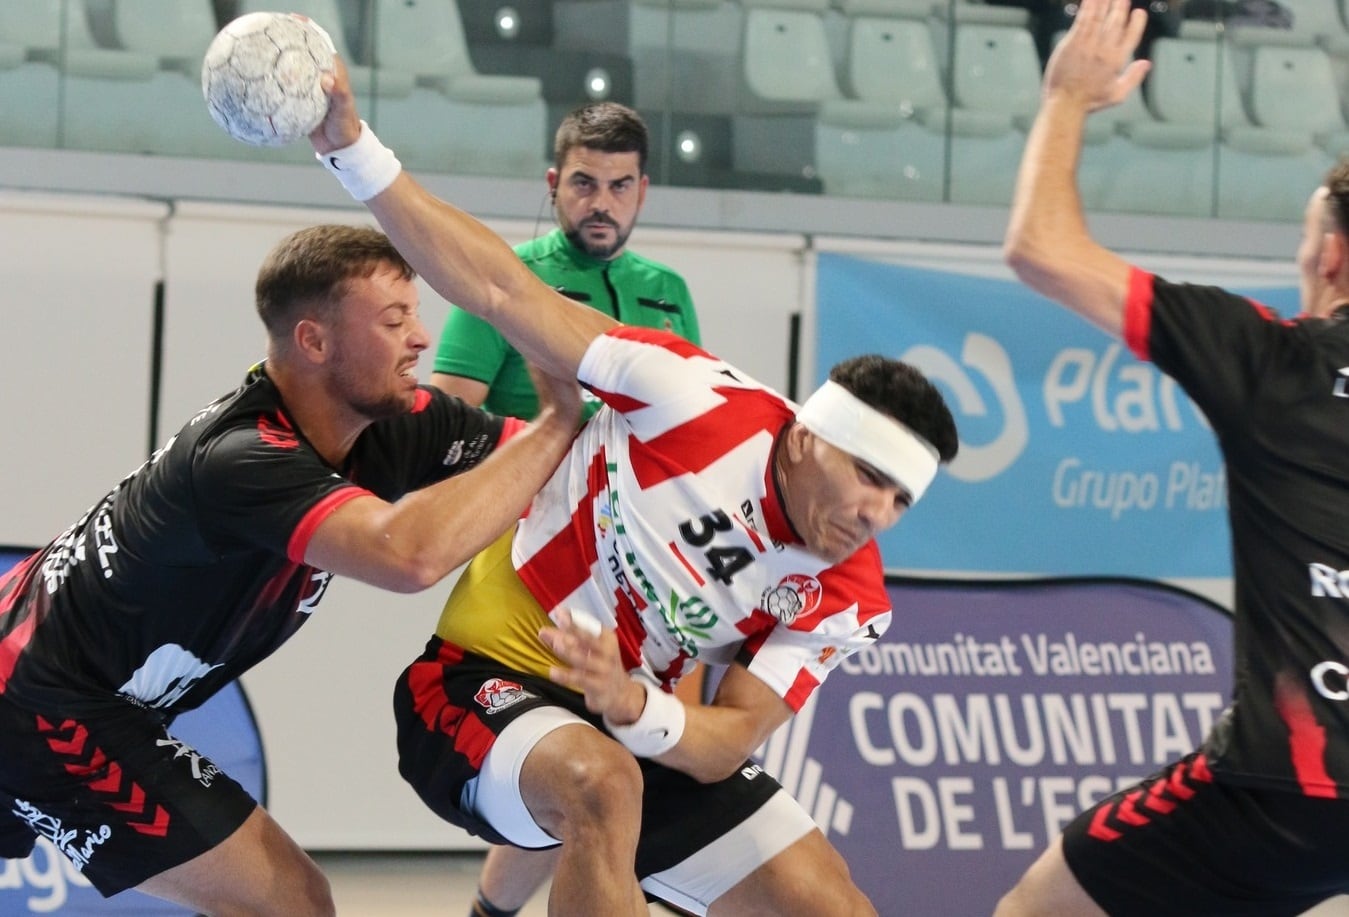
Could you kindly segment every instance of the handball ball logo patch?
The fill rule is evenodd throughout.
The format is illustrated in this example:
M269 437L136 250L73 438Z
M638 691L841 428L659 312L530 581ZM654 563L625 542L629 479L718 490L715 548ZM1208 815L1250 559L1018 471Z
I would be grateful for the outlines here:
M484 682L475 695L475 699L486 711L489 715L508 708L535 695L527 691L518 683L499 678L491 678Z
M760 603L761 609L768 613L786 625L791 625L800 615L808 615L818 607L822 594L822 588L818 580L812 576L797 574L791 574L784 578L777 586L764 591Z

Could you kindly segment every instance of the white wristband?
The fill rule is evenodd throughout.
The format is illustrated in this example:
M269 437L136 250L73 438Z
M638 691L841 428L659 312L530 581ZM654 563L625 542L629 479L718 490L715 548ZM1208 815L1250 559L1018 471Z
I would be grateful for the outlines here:
M605 716L604 723L611 735L638 757L654 757L669 751L680 741L685 728L686 714L684 704L676 697L661 690L644 678L634 677L634 681L644 689L646 696L644 707L638 719L630 724L616 725Z
M356 200L364 202L388 188L401 172L402 166L393 151L383 145L364 121L361 121L361 131L357 140L351 145L323 154L316 153L316 157Z

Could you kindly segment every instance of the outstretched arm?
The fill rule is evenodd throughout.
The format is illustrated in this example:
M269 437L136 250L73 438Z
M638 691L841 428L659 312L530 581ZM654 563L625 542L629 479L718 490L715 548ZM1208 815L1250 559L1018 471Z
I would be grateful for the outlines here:
M405 172L399 172L390 185L364 202L400 252L441 296L494 325L525 357L550 375L572 379L589 342L617 323L604 314L574 302L548 287L527 269L505 242L474 218L431 194ZM361 137L362 130L343 63L337 59L329 90L330 108L323 122L309 137L319 156L340 155Z
M1093 240L1087 229L1076 178L1085 121L1090 112L1117 104L1140 85L1151 64L1131 58L1146 25L1146 10L1131 10L1129 0L1083 0L1071 29L1050 58L1045 73L1041 106L1029 136L1018 176L1004 248L1005 259L1026 285L1071 309L1115 336L1121 335L1130 273L1130 264Z

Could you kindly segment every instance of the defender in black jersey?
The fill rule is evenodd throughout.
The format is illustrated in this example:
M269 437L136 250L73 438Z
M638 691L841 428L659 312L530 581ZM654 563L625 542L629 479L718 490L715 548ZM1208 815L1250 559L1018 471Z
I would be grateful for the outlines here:
M546 384L548 408L533 425L491 416L416 381L417 359L430 341L418 317L414 273L382 233L368 228L321 226L293 234L271 252L257 279L257 306L268 333L267 360L252 368L239 389L205 407L147 462L111 490L72 527L0 580L0 856L24 856L40 834L55 843L105 895L131 887L210 913L286 914L333 913L331 894L318 868L240 786L170 734L170 722L270 654L306 621L335 573L393 590L412 591L431 586L490 542L518 517L568 446L581 413L574 382Z
M1234 561L1236 680L1232 704L1197 751L1145 781L1104 800L1077 818L999 904L997 917L1080 914L1217 915L1295 915L1349 889L1349 641L1349 320L1349 160L1336 166L1308 202L1299 259L1303 315L1284 321L1262 306L1217 288L1172 284L1131 266L1093 241L1086 230L1073 174L1087 112L1119 102L1140 83L1149 65L1131 60L1147 15L1124 0L1084 0L1074 25L1046 68L1044 99L1023 160L1006 245L1007 260L1027 284L1116 335L1179 382L1212 423L1226 461Z

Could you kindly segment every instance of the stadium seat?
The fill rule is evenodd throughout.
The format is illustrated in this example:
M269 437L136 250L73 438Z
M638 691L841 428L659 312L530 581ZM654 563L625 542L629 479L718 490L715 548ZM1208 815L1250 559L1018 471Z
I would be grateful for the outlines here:
M1330 59L1324 50L1314 46L1300 47L1276 45L1261 45L1247 49L1249 56L1251 114L1257 124L1268 128L1312 134L1322 149L1332 154L1349 150L1349 130L1341 112L1339 95Z
M1207 23L1186 22L1177 38L1159 38L1153 45L1153 70L1146 84L1148 105L1162 122L1209 131L1212 137L1221 141L1214 157L1211 149L1199 149L1194 155L1215 158L1217 196L1214 215L1258 219L1282 218L1296 219L1303 209L1303 189L1319 180L1326 156L1317 148L1311 131L1270 128L1252 123L1246 111L1235 66L1233 47L1218 39L1218 31ZM1175 187L1177 194L1187 193L1187 188Z
M944 194L947 101L927 19L929 5L905 0L845 0L841 9L848 18L848 39L844 73L848 97L821 103L815 133L817 167L826 192L833 194L938 201Z
M729 115L736 111L737 95L726 88L736 86L740 78L744 13L738 0L634 0L619 5L628 19L623 35L625 52L634 64L634 91L637 107L644 109L670 108L691 113ZM556 16L566 21L573 42L583 33L588 48L596 31L592 23L605 7L603 0L592 2L573 1L556 6Z
M744 11L742 67L742 87L744 91L738 106L741 111L772 113L814 113L820 102L841 97L824 20L829 7L828 0L742 0Z
M953 111L985 115L984 121L963 125L952 133L951 150L950 200L957 202L1000 205L1010 203L1016 168L1024 149L1025 131L1039 106L1041 69L1033 37L1024 26L982 20L970 10L955 22L950 73ZM996 128L987 115L999 119ZM1003 119L1010 119L1011 124L1004 128Z
M413 73L417 86L406 99L382 99L377 112L380 133L414 164L459 173L537 177L546 167L546 109L539 80L534 77L483 75L475 71L469 56L459 13L453 0L374 0L371 63L382 70Z

